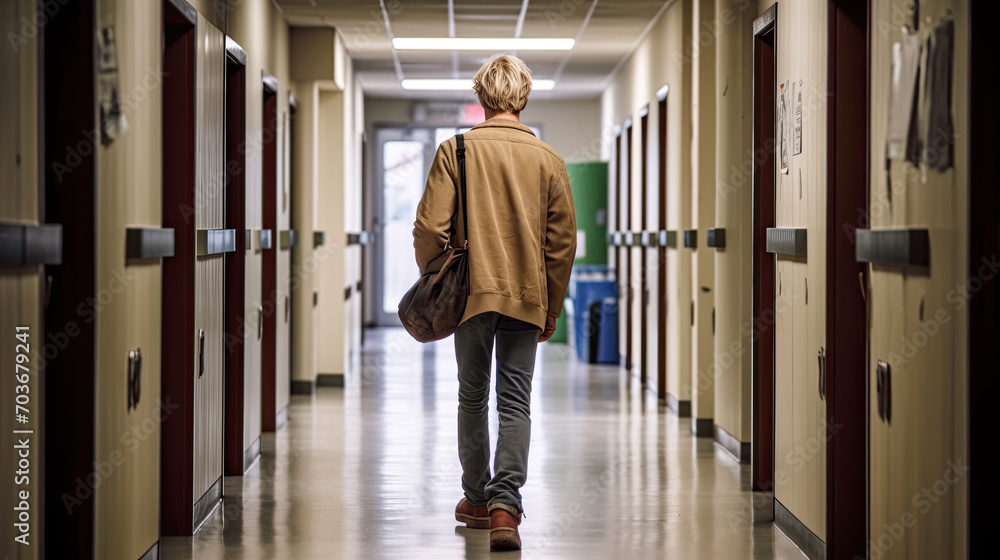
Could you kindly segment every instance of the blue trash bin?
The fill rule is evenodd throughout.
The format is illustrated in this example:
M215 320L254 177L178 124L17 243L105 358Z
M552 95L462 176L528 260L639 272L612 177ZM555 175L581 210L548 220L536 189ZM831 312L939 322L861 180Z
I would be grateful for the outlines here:
M573 335L578 359L588 363L601 363L596 349L599 345L600 333L610 327L614 332L615 339L617 339L617 320L611 321L605 317L604 300L609 299L616 302L616 282L612 279L608 279L604 276L600 279L578 279L573 282L573 297L572 301L573 315ZM615 318L617 315L617 303L614 309ZM613 361L617 364L617 355Z
M596 363L605 364L617 364L619 360L618 335L618 302L616 297L604 298L601 302L601 317L602 321L599 325L597 335L598 341L596 355Z

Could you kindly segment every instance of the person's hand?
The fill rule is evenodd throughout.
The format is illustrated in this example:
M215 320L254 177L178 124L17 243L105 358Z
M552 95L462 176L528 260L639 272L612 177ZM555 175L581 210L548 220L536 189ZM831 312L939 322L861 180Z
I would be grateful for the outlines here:
M545 327L543 331L539 337L538 342L544 342L550 339L553 335L556 328L556 318L548 314L547 317Z

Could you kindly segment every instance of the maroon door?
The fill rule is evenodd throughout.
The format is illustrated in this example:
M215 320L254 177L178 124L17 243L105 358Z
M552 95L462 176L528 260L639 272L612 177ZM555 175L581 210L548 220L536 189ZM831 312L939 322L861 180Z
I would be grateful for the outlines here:
M775 126L774 103L776 87L775 64L776 11L774 5L754 23L754 146L755 162L753 184L753 302L752 317L753 331L752 396L753 402L752 425L752 488L759 491L773 491L774 462L773 457L774 435L774 375L775 267L774 256L766 252L766 229L775 225L775 163L773 151L764 147L776 145L774 133Z
M242 475L246 468L244 432L245 410L245 337L248 329L244 314L246 293L245 286L247 241L246 236L246 178L245 89L246 77L245 54L235 46L227 52L226 77L226 184L227 201L226 227L237 231L235 252L226 255L226 299L225 390L224 449L225 475Z
M170 1L164 1L163 58L162 157L163 227L174 229L175 257L163 261L164 302L161 321L162 353L162 395L165 401L178 405L178 412L166 417L161 427L161 532L166 535L191 534L193 522L192 500L194 452L194 388L190 376L192 356L196 355L195 343L194 286L196 254L195 229L191 221L195 207L195 85L196 31L191 12Z
M262 359L261 371L262 375L261 407L263 431L276 431L276 358L276 316L277 302L272 300L277 293L277 252L274 248L262 251L262 264L263 268L261 301L266 302L264 307L273 311L263 314ZM277 137L278 131L277 108L277 81L267 75L263 87L263 143L262 147L263 165L262 173L263 217L263 229L277 233Z

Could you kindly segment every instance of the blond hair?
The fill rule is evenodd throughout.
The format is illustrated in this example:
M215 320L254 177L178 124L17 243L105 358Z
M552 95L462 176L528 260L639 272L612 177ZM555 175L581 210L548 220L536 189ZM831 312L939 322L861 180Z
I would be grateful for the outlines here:
M494 111L515 113L521 111L525 106L532 87L531 72L523 60L511 55L502 54L492 56L479 70L473 79L473 88L483 106Z

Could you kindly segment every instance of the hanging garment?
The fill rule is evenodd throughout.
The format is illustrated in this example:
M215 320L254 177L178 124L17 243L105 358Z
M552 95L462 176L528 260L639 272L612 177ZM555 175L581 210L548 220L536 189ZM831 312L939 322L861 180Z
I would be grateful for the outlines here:
M916 93L917 73L921 49L918 36L910 33L908 29L904 27L901 41L892 45L892 64L888 114L887 139L887 158L900 160L905 158L907 142L913 116L912 112Z
M915 87L913 88L910 120L908 128L905 159L916 167L920 167L923 150L923 142L924 136L922 126L927 122L923 115L926 99L926 92L925 87L927 72L927 59L930 39L928 37L918 48L918 57L917 70L915 78Z
M921 133L922 154L921 161L928 167L942 172L953 166L954 132L951 111L952 69L953 59L954 21L949 19L942 22L934 29L930 37L931 46L927 56L927 76L925 86L925 98L923 104Z

